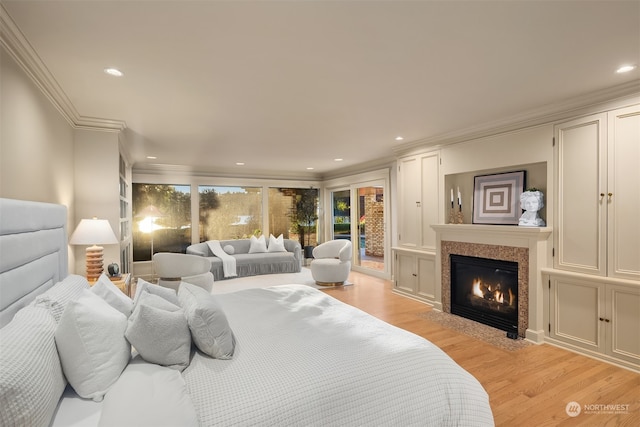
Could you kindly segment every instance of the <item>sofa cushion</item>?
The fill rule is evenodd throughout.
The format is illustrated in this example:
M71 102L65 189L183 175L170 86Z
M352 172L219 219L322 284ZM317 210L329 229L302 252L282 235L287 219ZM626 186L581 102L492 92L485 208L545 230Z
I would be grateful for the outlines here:
M283 235L281 233L277 238L275 238L272 233L269 238L268 246L267 248L267 252L286 252L286 248L285 250Z
M254 237L256 236L251 236L250 241L250 243L249 254L258 253L262 253L267 252L267 248L266 241L264 235L262 235L258 238Z

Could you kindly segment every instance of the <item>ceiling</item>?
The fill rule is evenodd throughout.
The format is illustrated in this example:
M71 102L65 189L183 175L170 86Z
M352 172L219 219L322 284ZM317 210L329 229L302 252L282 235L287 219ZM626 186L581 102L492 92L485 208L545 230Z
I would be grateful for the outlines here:
M136 170L159 166L200 172L255 176L264 175L312 179L393 157L398 150L520 118L590 93L639 83L639 68L623 75L615 72L623 64L640 65L640 1L304 1L24 1L0 0L6 12L44 67L44 72L77 114L74 121L125 127L126 142ZM107 67L118 67L125 75L117 79L102 72Z

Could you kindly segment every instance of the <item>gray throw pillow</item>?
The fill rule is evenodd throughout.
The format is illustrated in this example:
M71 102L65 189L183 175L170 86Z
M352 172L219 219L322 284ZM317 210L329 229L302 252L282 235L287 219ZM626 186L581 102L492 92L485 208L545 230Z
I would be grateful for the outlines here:
M136 305L133 312L129 318L125 336L130 343L138 352L142 358L148 362L170 367L175 369L182 370L188 366L190 357L191 345L191 336L184 312L181 308L156 295L143 295Z
M143 293L146 292L159 296L176 305L179 305L179 303L175 289L168 288L154 284L148 282L142 279L137 280L136 290L134 298L134 305L137 304L138 300Z
M231 359L233 355L235 346L235 339L224 312L217 302L215 297L202 288L188 283L183 282L179 288L178 295L189 325L193 340L198 348L204 353L212 357L220 359Z

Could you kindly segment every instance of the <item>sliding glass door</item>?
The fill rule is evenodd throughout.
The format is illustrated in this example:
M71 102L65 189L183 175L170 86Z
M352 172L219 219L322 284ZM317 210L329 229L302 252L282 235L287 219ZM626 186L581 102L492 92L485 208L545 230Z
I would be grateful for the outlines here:
M335 189L331 191L331 239L349 239L353 245L353 269L383 277L389 275L385 257L387 245L386 226L386 209L384 197L384 180L351 185L348 189Z
M357 246L355 265L367 269L384 272L385 268L385 242L384 185L371 185L373 186L357 187L355 190L357 197L357 229L358 233Z

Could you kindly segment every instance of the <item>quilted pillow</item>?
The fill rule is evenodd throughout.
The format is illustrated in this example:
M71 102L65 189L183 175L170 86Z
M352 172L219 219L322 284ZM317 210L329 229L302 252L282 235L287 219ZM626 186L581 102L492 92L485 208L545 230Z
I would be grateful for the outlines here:
M136 305L132 314L129 318L125 334L126 337L142 358L148 362L170 367L182 371L189 363L191 348L191 336L184 312L181 308L156 295L143 295Z
M98 279L91 289L93 293L99 296L103 299L110 305L122 313L127 317L129 317L131 313L133 305L133 301L126 295L103 273Z
M225 314L213 295L202 288L188 283L183 282L179 288L178 295L186 317L193 340L200 350L212 357L220 359L231 359L233 355L235 346L235 338L229 325Z
M197 413L186 387L185 381L180 373L175 370L154 364L146 363L136 357L127 367L115 385L105 397L102 408L100 426L147 426L151 427L164 426L196 427L199 425Z
M62 316L55 334L55 339L65 376L78 395L84 398L89 398L95 401L101 401L104 395L115 382L129 362L131 355L131 347L124 336L127 325L127 319L125 315L115 309L102 299L89 290L85 290L78 300L69 303Z
M36 306L27 306L18 312L10 323L0 330L0 408L0 426L45 426L49 425L66 384L55 343L54 336L57 324L51 313L47 308Z
M224 252L228 254L229 255L233 255L235 252L235 248L231 245L225 245L223 248Z
M264 235L262 235L258 238L254 237L256 236L251 236L250 241L250 243L249 254L254 253L262 253L267 252L266 240L265 239Z
M36 297L35 302L36 305L47 306L58 323L63 313L68 302L75 300L79 297L84 290L90 288L89 282L87 281L86 277L78 275L69 275L42 294Z
M136 305L140 296L145 292L160 296L175 305L179 305L179 303L175 289L168 288L154 284L148 282L142 279L137 280L136 290L133 302L135 306Z
M276 238L271 234L269 239L268 248L267 252L286 252L286 250L284 246L284 242L283 235L281 234Z

